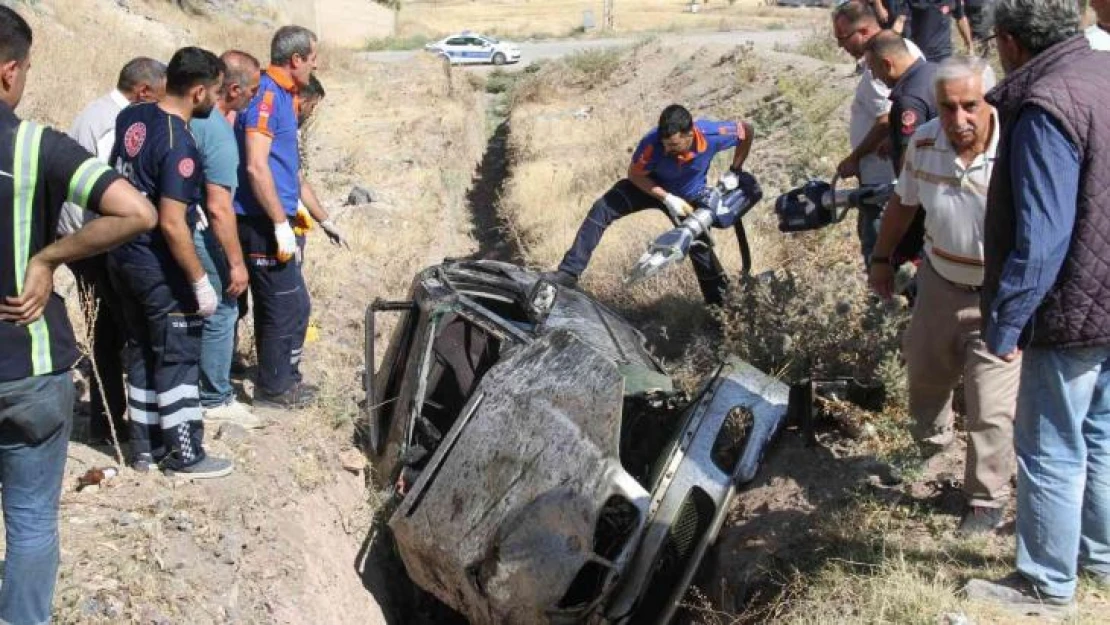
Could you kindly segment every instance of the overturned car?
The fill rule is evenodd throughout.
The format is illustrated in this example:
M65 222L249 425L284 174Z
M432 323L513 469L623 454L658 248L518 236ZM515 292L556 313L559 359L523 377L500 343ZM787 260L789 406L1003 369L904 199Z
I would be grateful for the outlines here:
M741 362L726 363L691 396L677 390L659 362L645 349L643 336L619 316L581 292L556 286L514 265L490 261L448 261L417 274L407 301L372 303L366 317L366 446L380 486L392 489L399 502L388 522L397 551L412 581L476 624L595 623L666 623L671 620L707 548L714 541L738 488L753 478L766 449L786 418L788 387ZM388 312L401 314L380 366L374 371L376 316Z

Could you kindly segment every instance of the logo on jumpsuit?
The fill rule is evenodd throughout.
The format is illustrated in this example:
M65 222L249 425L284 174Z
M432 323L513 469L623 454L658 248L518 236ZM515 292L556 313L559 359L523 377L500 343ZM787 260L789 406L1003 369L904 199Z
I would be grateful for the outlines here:
M181 176L185 178L191 177L195 171L195 163L193 159L189 157L185 157L180 160L178 164L178 171Z
M902 132L906 135L912 135L915 129L917 118L917 116L915 112L911 110L905 110L901 116L901 122L903 127Z
M144 144L147 132L144 122L135 122L126 130L123 141L126 154L133 159L139 152Z

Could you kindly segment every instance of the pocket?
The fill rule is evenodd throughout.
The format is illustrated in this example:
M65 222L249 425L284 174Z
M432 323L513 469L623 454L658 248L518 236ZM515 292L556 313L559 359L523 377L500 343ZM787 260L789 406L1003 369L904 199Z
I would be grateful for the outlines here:
M10 394L5 400L11 414L10 421L22 434L27 443L36 444L47 439L68 422L73 412L76 392L71 374L67 371L57 374L31 377L12 383L8 386Z
M169 364L182 364L199 363L201 350L201 343L204 321L203 317L194 314L172 313L166 317L166 321L163 329L164 333L162 356L162 362Z

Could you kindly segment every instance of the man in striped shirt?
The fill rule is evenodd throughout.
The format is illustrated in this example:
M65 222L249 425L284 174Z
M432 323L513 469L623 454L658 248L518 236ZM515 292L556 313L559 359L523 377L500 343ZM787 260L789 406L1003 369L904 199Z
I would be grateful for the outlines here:
M918 277L918 294L912 319L902 342L908 369L910 410L916 423L916 437L928 447L945 447L953 441L951 400L953 391L963 375L967 413L968 442L964 486L969 505L959 529L966 534L990 532L1002 524L1004 508L1010 496L1010 480L1013 470L1013 421L1021 361L1007 362L990 354L980 332L979 292L983 279L983 230L987 192L1000 133L996 111L985 102L984 61L954 56L939 67L935 80L939 117L919 127L909 143L895 195L885 212L870 268L870 284L882 297L890 298L893 288L893 271L888 258L919 210L925 210L925 256Z
M59 560L58 513L75 392L70 370L77 359L76 343L62 300L53 291L53 276L57 266L101 253L157 225L154 209L133 187L63 134L19 118L13 113L22 96L28 72L32 30L19 13L0 5L0 346L0 493L5 524L5 576L0 591L0 624L48 623ZM61 206L65 199L102 215L59 241L56 232Z

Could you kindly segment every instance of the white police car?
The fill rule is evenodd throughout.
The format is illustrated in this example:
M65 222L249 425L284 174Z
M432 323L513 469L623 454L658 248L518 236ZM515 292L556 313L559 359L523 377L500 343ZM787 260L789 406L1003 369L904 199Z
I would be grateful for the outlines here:
M425 50L439 55L453 64L491 63L495 65L519 62L521 54L519 47L514 43L500 41L494 38L465 31L463 32L426 45Z

